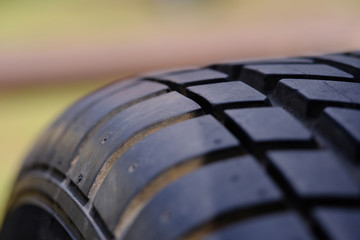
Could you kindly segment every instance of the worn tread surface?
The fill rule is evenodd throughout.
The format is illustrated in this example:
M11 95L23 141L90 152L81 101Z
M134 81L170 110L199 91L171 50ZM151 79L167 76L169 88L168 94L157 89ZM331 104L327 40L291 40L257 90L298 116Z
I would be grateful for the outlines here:
M204 238L204 240L238 239L254 240L263 239L290 240L288 239L307 240L314 239L304 225L300 218L297 214L290 212L286 213L279 213L260 217L236 224L231 225L228 227L216 232L209 236Z
M270 151L270 161L279 172L283 174L288 183L296 193L299 196L304 198L309 197L317 198L334 197L334 198L344 196L359 198L360 196L360 190L358 187L348 175L346 171L337 160L335 156L328 152L321 150L290 150L286 151Z
M337 240L345 239L350 240L354 240L359 239L360 233L360 213L359 209L347 208L318 208L320 209L315 209L314 214L316 218L327 232L329 236L332 236L332 239Z
M296 113L307 117L318 116L326 106L335 106L359 109L360 107L360 94L359 96L360 88L359 83L343 82L320 80L315 81L304 79L282 79L277 86L274 95L286 106L293 109Z
M222 215L234 211L238 211L240 215L242 209L256 208L257 205L269 205L281 199L281 194L273 182L268 177L254 159L245 156L245 157L234 159L226 159L222 162L210 165L184 177L175 183L170 185L152 200L141 213L130 229L124 239L141 239L143 235L150 239L174 239L189 232L195 226L205 225L207 221L211 220ZM213 191L214 187L217 191Z
M88 95L68 109L42 136L29 155L19 176L9 203L9 220L18 205L38 202L53 214L72 237L88 239L314 239L323 240L360 239L360 52L324 55L245 62L236 61L214 64L208 67L170 72L114 83ZM11 231L5 229L13 226L9 222L0 234L4 239L11 237Z
M360 158L360 110L341 108L327 107L323 112L316 126L319 131L329 139L338 149L346 154L354 160L359 162ZM332 129L332 132L327 130Z

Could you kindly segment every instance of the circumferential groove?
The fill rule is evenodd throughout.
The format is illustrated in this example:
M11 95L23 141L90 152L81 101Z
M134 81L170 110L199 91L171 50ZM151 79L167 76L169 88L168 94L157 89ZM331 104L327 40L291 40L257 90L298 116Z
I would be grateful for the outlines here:
M68 185L62 184L52 177L49 173L45 173L34 168L34 170L30 172L23 178L21 180L23 184L19 184L23 191L14 192L13 198L16 199L15 195L16 196L20 193L21 195L26 194L33 192L37 193L41 196L46 197L50 202L56 206L57 210L61 210L64 214L63 219L70 221L83 237L86 238L85 236L90 234L95 237L93 238L104 239L102 236L104 234L102 230L101 231L95 230L99 228L98 227L91 218L87 217L85 218L88 222L84 221L85 225L89 227L85 234L84 229L80 229L78 225L75 223L77 219L87 216L86 210L83 208L81 208L81 212L82 216L76 215L67 215L72 211L77 209L77 207L80 207L80 202L76 195L79 190L73 189L74 192L72 192ZM64 198L58 198L63 194L54 194L54 191L51 190L53 185L55 185L57 189L56 193L62 192L68 197L72 199L75 197L76 201L68 201L62 202L58 200ZM32 184L38 185L42 185L42 187L38 189L34 188ZM100 235L94 235L95 231Z
M127 140L121 145L118 148L105 162L101 167L97 174L95 179L92 184L88 195L91 200L95 196L102 183L105 179L111 169L119 158L127 151L133 146L144 138L157 131L161 129L177 123L197 117L203 114L201 110L197 110L192 112L186 113L179 116L174 117L158 123L137 133Z
M85 239L83 235L76 225L73 221L72 219L68 218L68 217L65 210L52 198L48 195L41 191L35 189L31 189L24 192L19 196L18 195L18 200L26 199L27 197L32 198L30 197L35 198L52 206L52 208L49 207L41 203L41 207L46 211L53 214L53 215L65 230L72 238L73 239ZM67 222L69 226L63 224L62 219L66 219L65 221ZM70 231L70 227L71 225L71 229ZM34 204L33 201L32 204Z
M56 179L60 182L64 181L66 179L66 175L62 172L55 168L52 168L50 174Z
M50 168L50 166L49 165L44 163L39 163L41 164L34 164L30 166L26 169L25 170L24 172L32 171L34 170L38 170L44 172L48 171Z
M69 190L75 198L76 199L78 200L81 205L85 206L87 204L88 200L88 199L81 191L75 183L70 180L69 181L68 188Z
M103 100L108 97L110 97L115 94L119 91L121 91L131 87L135 86L141 82L139 81L135 81L131 83L119 88L117 88L114 90L109 92L107 96L105 97L96 98L91 101L85 106L76 114L70 119L67 120L68 123L71 123L75 121L81 116L82 116L85 111L86 111L97 102ZM55 143L57 142L61 142L64 136L65 136L71 125L72 124L65 124L65 126L60 133L58 138L56 139ZM84 97L84 98L78 101L79 102L83 101L87 96ZM109 86L116 83L115 81L114 83L110 83L108 86ZM106 88L107 86L104 86L104 87L98 90L99 91L102 89ZM54 156L52 154L49 160ZM71 106L70 108L67 110L71 110Z
M89 214L93 219L94 221L102 232L105 235L106 239L113 239L114 237L111 231L109 231L106 225L95 208L93 206L90 210Z
M146 185L130 202L121 216L119 221L115 229L115 234L117 238L122 238L126 234L128 229L136 219L138 215L141 211L154 196L162 190L173 182L187 174L188 174L206 165L216 162L220 161L225 160L232 157L241 155L243 153L239 147L235 147L233 148L228 148L206 154L206 155L197 157L184 161L177 165L172 167L159 175L153 180Z
M72 163L78 160L79 155L82 151L83 147L86 143L97 131L100 128L108 121L117 114L126 109L137 104L155 97L159 96L168 92L168 90L163 90L145 96L141 98L135 100L114 109L97 122L96 125L89 129L87 133L84 136L79 142L71 158L72 160L70 163L70 167L74 166L76 164Z

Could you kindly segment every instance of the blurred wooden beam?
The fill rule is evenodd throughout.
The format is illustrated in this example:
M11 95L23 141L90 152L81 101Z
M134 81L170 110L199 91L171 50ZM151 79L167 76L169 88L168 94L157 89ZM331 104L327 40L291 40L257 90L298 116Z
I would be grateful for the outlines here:
M241 58L241 59L304 55L318 53L345 51L360 49L360 17L340 16L334 17L325 15L321 17L316 16L286 21L273 19L266 22L249 24L243 23L235 23L221 27L189 30L183 29L154 30L153 34L145 34L132 42L122 42L118 39L103 44L87 42L86 46L81 39L74 39L70 47L60 42L46 47L39 46L11 48L12 50L2 47L0 57L0 82L2 86L29 82L45 82L86 79L98 79L161 69L191 65L202 65L226 59Z

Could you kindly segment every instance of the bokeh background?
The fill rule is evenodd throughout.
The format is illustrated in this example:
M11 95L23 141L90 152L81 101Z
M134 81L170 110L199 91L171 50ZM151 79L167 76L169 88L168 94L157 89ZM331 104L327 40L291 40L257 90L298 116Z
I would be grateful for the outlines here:
M202 65L226 59L250 59L314 54L356 50L360 50L360 0L304 0L300 1L278 0L119 0L65 0L59 1L37 0L2 0L0 6L0 220L3 215L13 182L25 156L41 133L69 104L90 91L113 80L122 78L143 72L194 65Z

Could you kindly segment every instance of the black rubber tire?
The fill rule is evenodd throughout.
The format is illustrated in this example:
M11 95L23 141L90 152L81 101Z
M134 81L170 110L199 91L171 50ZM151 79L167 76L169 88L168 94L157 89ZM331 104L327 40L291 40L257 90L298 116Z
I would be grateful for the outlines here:
M80 100L65 112L43 135L25 162L13 191L1 234L2 239L46 238L52 234L60 238L89 239L307 239L360 240L360 52L342 54L246 62L221 63L203 68L166 73L113 83ZM35 219L45 219L43 224Z

